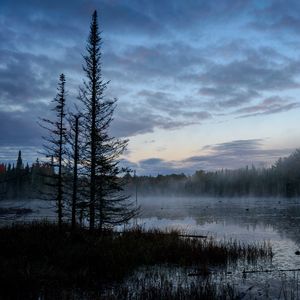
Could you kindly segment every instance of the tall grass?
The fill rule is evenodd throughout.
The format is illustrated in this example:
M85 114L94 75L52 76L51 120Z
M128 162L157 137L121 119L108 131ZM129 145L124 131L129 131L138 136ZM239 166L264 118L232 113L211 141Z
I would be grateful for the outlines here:
M229 263L242 259L253 261L261 257L272 257L272 252L270 246L266 244L246 245L233 241L218 242L211 238L205 239L180 237L180 232L172 231L167 233L159 230L150 230L146 231L141 228L134 228L121 233L106 231L101 233L96 230L92 231L81 229L72 232L69 226L65 225L60 232L55 224L44 222L35 222L30 224L16 225L0 228L0 271L1 295L10 295L16 291L16 296L20 294L35 298L43 290L63 290L79 288L83 289L87 288L100 289L104 285L121 280L141 266L165 264L187 267L192 266L206 274L210 266L225 266Z

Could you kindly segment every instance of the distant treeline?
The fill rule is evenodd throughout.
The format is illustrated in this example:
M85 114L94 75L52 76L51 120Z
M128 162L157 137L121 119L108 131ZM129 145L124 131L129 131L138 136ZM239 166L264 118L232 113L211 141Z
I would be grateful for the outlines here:
M163 195L167 196L184 195L196 196L203 195L221 197L250 196L260 196L258 197L271 196L294 197L300 196L300 150L296 150L293 154L286 158L280 158L271 168L255 168L254 166L233 170L205 171L201 170L197 171L191 176L186 176L185 174L159 175L155 177L145 176L134 177L127 175L128 188L131 194L134 194L136 188L139 195Z
M23 165L21 155L21 151L19 151L18 159L16 165L6 164L8 165L0 164L0 199L16 199L37 198L41 197L41 193L45 194L49 192L51 188L50 186L51 178L50 178L54 171L50 164L44 163L40 163L38 160L30 166L28 164L25 166Z
M155 177L149 176L140 176L134 177L129 173L123 178L126 183L125 188L125 193L134 196L136 192L140 196L187 196L198 196L202 195L220 197L252 196L265 197L271 196L292 197L300 196L300 150L296 150L293 154L286 158L280 158L271 168L255 168L254 166L233 170L225 169L213 172L200 170L195 172L191 177L183 174L159 175ZM9 165L5 166L0 164L0 199L35 198L39 198L42 192L46 190L51 191L50 176L54 171L49 164L36 161L30 168L27 164L25 168L22 163L17 161L16 167Z

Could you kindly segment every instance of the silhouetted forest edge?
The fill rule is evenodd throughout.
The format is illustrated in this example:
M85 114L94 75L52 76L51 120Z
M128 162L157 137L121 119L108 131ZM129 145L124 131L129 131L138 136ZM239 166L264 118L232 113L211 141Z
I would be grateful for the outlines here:
M61 229L57 224L45 222L14 225L0 228L0 238L2 246L0 248L0 264L1 296L8 295L14 299L20 297L33 299L63 290L73 289L96 290L100 293L110 284L119 282L139 267L163 264L167 264L171 266L193 267L204 276L209 275L210 266L226 267L227 263L233 263L240 259L244 259L248 261L255 261L260 258L272 257L272 250L268 244L246 246L233 241L227 241L218 242L212 239L183 238L178 231L164 232L160 230L145 230L139 227L130 229L120 233L108 230L103 231L79 228L75 230L65 223ZM55 298L52 294L51 299Z
M300 197L300 175L298 170L300 169L300 150L296 150L293 154L285 158L280 158L275 164L268 168L246 167L234 170L224 169L216 171L205 171L201 170L197 171L191 176L183 174L177 174L150 176L133 176L129 172L123 177L119 179L125 183L124 190L129 195L133 195L137 192L139 196L197 196L202 195L206 196L225 197L253 196L260 197ZM48 163L41 163L37 160L31 167L27 163L26 167L16 164L16 166L0 164L0 199L15 199L38 198L42 191L49 192L50 187L48 183L50 175L55 172ZM70 182L72 179L70 174Z
M139 195L148 196L203 196L226 197L245 197L249 196L262 197L300 197L300 150L296 150L293 154L285 158L279 158L270 168L257 168L253 165L238 169L224 169L216 171L210 171L198 170L191 177L184 174L161 175L153 176L140 176L135 178L127 175L127 187L131 194L134 194L136 188Z

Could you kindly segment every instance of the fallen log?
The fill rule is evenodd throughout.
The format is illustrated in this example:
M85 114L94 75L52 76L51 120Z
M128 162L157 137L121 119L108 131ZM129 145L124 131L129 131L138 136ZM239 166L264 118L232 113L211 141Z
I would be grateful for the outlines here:
M199 238L204 239L208 237L204 235L189 235L179 234L178 236L182 237L193 238Z
M269 269L263 270L243 270L242 273L243 274L259 273L263 273L280 272L295 272L300 271L300 267L299 269L281 269L267 270ZM195 276L203 276L203 271L199 271L201 272L194 273L190 273L187 275L192 277ZM218 274L223 272L219 272L213 271L215 272L209 272L208 270L208 273L213 274ZM230 271L229 271L225 273L227 274L225 275L230 275L234 273Z
M179 237L190 238L196 238L205 239L209 236L203 235L190 235L182 234L178 234ZM125 233L129 233L131 231L116 231L112 232L109 232L117 235L121 235ZM143 232L143 234L148 235L153 235L156 233L148 232ZM165 232L166 233L163 232L158 233L164 235L168 235L171 233Z
M300 271L299 267L298 269L281 269L267 270L269 269L263 270L245 270L242 272L243 274L260 273L265 273L278 272L276 271L281 272L293 272Z

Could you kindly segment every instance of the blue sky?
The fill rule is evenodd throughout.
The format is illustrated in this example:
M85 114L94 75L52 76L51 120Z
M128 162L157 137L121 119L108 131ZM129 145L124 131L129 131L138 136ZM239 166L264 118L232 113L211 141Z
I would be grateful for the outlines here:
M67 77L68 99L70 109L77 100L78 88L84 76L82 66L91 15L94 9L98 10L103 41L103 75L105 80L110 80L107 97L118 97L118 105L111 131L113 135L131 139L123 162L138 170L138 174L151 174L181 172L191 173L198 169L236 168L247 165L268 166L279 157L287 155L299 147L300 135L299 121L300 111L300 1L260 1L238 0L197 1L101 0L97 1L75 0L70 1L44 0L11 1L1 0L0 8L0 161L10 161L16 158L18 149L23 150L24 160L31 162L38 156L42 132L37 123L38 117L52 117L49 113L50 101L55 96L58 77L63 71Z

